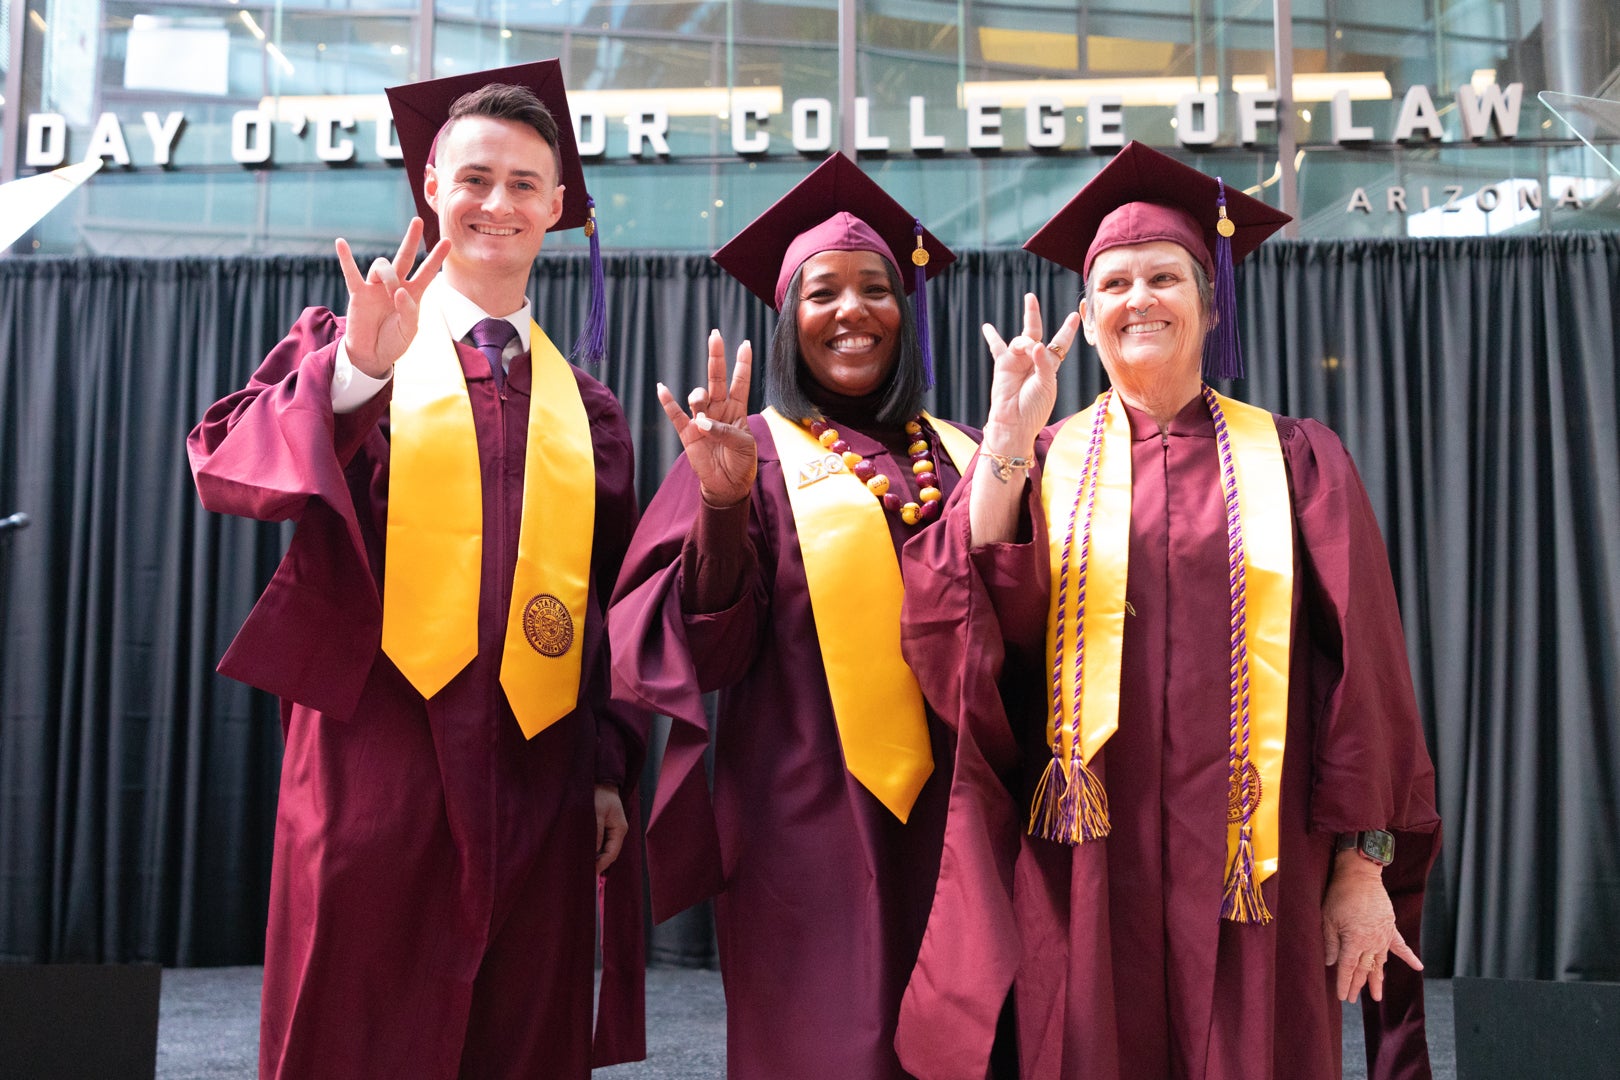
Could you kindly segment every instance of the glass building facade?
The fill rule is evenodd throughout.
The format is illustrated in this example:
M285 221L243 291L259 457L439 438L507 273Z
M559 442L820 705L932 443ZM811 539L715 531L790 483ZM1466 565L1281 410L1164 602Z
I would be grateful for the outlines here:
M954 247L1020 244L1128 138L1155 145L1297 214L1300 237L1488 234L1620 227L1614 170L1539 98L1543 91L1620 99L1620 3L1615 0L780 0L587 2L568 0L0 0L0 63L5 64L0 179L23 177L94 156L105 166L14 247L13 252L155 255L328 251L337 234L370 251L392 247L412 212L381 90L391 84L550 57L562 59L607 249L714 249L819 162L829 149L856 147L864 167ZM1584 132L1614 158L1614 135ZM553 237L548 248L583 244L576 232Z

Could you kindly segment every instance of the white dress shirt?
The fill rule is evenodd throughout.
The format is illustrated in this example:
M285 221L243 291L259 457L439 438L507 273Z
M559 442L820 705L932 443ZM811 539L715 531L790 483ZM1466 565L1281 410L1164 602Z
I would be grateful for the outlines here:
M382 378L373 377L354 366L347 353L345 345L340 339L332 383L332 401L335 415L354 412L373 398L392 379L392 369ZM492 317L472 301L445 282L439 294L440 304L453 340L466 341L472 328L483 319ZM517 336L502 350L503 367L509 370L512 359L529 350L531 325L530 304L527 298L523 305L515 311L500 317L511 323L517 331Z

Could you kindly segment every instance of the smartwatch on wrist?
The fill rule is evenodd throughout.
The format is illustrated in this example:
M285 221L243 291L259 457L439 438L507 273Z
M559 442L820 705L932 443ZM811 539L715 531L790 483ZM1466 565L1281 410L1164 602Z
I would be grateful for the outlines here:
M1394 856L1394 838L1392 833L1386 830L1366 830L1366 831L1338 834L1335 843L1335 853L1347 850L1355 850L1361 857L1382 867L1390 865Z

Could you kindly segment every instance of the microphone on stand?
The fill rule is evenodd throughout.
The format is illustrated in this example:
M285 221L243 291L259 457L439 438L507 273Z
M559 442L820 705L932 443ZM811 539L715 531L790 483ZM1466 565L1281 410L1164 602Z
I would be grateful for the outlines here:
M31 516L24 512L16 512L8 516L0 519L0 533L4 533L25 528L31 524Z

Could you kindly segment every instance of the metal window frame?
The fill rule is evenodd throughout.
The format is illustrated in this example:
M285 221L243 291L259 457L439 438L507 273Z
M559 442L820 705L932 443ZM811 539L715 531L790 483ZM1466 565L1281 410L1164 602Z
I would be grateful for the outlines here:
M29 0L0 0L11 7L10 65L5 72L5 111L0 119L0 184L19 177L26 121L23 94ZM844 122L839 125L838 148L855 157L855 98L859 92L859 3L855 0L838 0L838 37L831 44L838 53L838 100ZM1293 116L1294 33L1293 0L1272 0L1272 31L1279 114L1284 118ZM384 11L356 11L357 18L415 18L413 73L416 78L433 78L438 18L436 0L417 0L415 7ZM1278 199L1283 210L1294 217L1284 235L1298 235L1299 204L1298 139L1287 120L1277 124ZM971 0L957 2L957 31L965 33ZM732 48L741 43L731 32L732 21L727 17L726 61L728 77ZM634 37L659 37L657 33L637 32ZM1084 21L1086 11L1077 8L1077 21ZM464 19L447 16L448 23L463 23Z

